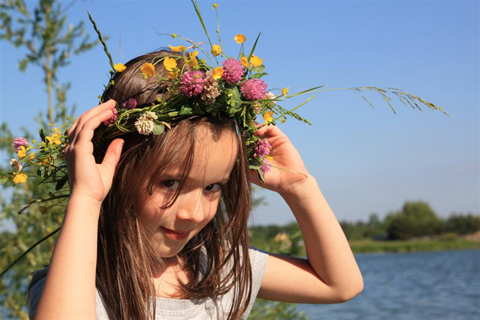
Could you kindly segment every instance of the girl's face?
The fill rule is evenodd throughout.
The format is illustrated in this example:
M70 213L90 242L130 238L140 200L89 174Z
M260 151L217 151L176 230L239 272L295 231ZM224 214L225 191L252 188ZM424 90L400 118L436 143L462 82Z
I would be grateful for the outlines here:
M178 254L191 238L203 229L215 215L221 196L221 186L227 182L236 161L238 150L235 134L229 130L223 130L216 141L213 138L213 133L205 126L197 127L194 155L194 161L190 173L183 186L177 199L171 207L162 209L174 195L179 186L183 168L175 167L168 168L155 184L151 197L146 191L141 195L137 206L139 218L151 233L153 243L158 254L165 258L172 257Z

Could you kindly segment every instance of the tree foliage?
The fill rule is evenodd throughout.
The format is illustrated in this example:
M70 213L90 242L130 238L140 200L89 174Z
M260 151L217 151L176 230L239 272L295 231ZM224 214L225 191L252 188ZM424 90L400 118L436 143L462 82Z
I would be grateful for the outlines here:
M307 320L308 318L304 312L300 311L299 312L296 304L292 304L281 302L276 302L260 299L256 299L255 305L250 314L248 318L250 320Z
M271 225L263 226L253 226L249 228L250 241L252 245L265 251L295 256L301 256L305 254L304 243L300 228L295 221L284 226Z
M0 40L4 40L27 53L19 62L19 70L24 72L29 65L41 68L44 76L44 85L47 93L46 118L41 110L37 118L40 130L49 131L49 123L63 124L72 108L67 107L66 98L70 83L61 84L56 75L59 69L66 67L74 56L86 52L95 45L97 41L91 41L86 33L82 22L75 25L67 23L66 11L74 1L65 6L56 0L40 0L34 8L28 8L24 0L0 0ZM5 184L0 185L3 190L0 199L0 220L4 229L0 242L0 270L3 270L35 242L58 228L62 221L64 204L62 199L52 202L47 206L40 204L32 204L21 215L17 213L25 204L35 199L47 196L54 189L52 185L39 185L30 180L21 187L11 188ZM21 262L17 264L0 278L0 311L7 318L26 319L27 302L26 293L32 272L43 267L49 262L55 239L52 237L26 255ZM6 123L2 123L0 129L0 151L5 158L13 158L14 152L12 147L13 135ZM4 178L11 169L5 164L0 164L0 178ZM23 136L30 140L38 136L23 128Z
M439 233L442 228L442 221L426 202L420 201L415 201L413 202L406 202L400 212L388 216L386 220L388 226L387 231L389 239L396 240L403 240L410 239L414 237L418 237L431 236Z
M55 0L41 0L33 10L28 9L24 0L0 0L0 39L10 42L16 47L26 50L26 54L19 62L19 68L23 73L30 64L42 68L48 98L47 123L65 121L66 114L65 99L66 93L70 87L70 83L60 84L56 75L59 69L69 65L72 57L87 51L96 45L99 41L91 41L89 35L86 34L83 20L75 25L67 23L66 11L75 1L65 6ZM55 95L57 104L53 104Z
M471 234L480 231L480 216L476 216L472 214L463 215L459 214L453 214L445 221L444 228L444 232L452 232L460 235Z

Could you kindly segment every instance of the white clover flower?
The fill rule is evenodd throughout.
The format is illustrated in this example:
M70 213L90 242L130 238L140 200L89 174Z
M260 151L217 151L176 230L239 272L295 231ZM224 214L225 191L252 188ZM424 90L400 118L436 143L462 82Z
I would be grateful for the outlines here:
M19 171L21 171L22 167L21 163L16 159L12 158L14 159L11 159L10 164L13 169L18 172Z
M154 129L154 125L153 120L158 119L157 115L153 112L149 111L147 111L139 117L137 121L135 122L135 126L138 132L143 135L148 135L152 133Z
M271 99L271 100L275 99L276 96L275 95L273 92L267 92L266 94L266 98ZM271 101L275 104L277 102L275 101Z
M149 120L154 120L158 119L157 115L153 112L152 111L149 111L145 112L142 116L146 117Z

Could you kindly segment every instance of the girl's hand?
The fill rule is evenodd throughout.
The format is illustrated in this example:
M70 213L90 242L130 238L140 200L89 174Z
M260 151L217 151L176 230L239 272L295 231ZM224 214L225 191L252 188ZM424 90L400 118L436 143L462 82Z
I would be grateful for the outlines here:
M272 148L269 156L273 157L271 170L264 175L265 182L261 182L256 171L251 170L251 178L254 183L269 190L275 191L284 196L296 193L297 187L301 186L307 179L308 174L300 155L288 138L277 126L269 125L264 125L255 133L271 144Z
M71 192L71 197L75 194L89 197L95 201L102 202L110 190L116 166L119 160L124 142L122 139L117 139L111 142L101 164L97 164L93 155L94 147L92 141L94 131L102 122L110 119L113 114L112 110L116 104L114 100L110 100L88 111L82 115L76 120L68 131L69 145L64 149L68 167L69 181Z

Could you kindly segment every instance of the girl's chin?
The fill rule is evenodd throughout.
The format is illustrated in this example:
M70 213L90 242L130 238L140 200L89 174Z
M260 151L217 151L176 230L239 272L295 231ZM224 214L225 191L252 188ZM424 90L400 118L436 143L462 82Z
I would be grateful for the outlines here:
M154 241L157 243L157 252L161 258L170 258L178 255L185 246L191 239L195 234L194 232L190 233L188 237L178 240L173 239L167 236L164 231L160 233L158 233Z
M161 258L170 258L175 256L179 254L184 247L188 241L176 241L172 244L173 241L167 239L167 243L163 243L158 246L158 253Z

